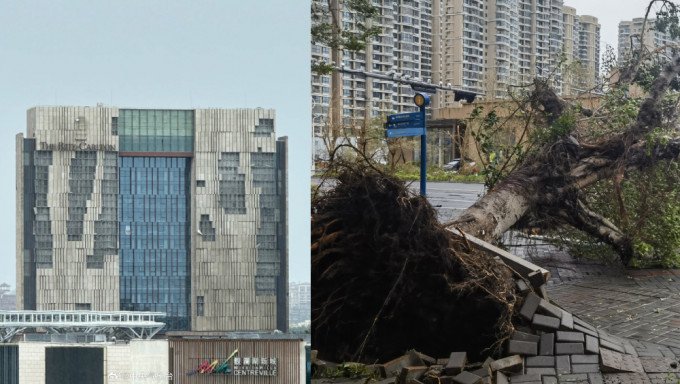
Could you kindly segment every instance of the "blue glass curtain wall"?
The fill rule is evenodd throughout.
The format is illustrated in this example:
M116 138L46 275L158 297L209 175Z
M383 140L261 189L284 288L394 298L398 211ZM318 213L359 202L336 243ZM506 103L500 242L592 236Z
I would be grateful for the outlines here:
M120 268L121 310L166 311L166 330L190 330L190 203L190 158L152 157L119 157L120 183L119 206L120 238Z
M193 152L194 134L194 110L142 110L120 109L117 124L119 139L119 147L121 152Z

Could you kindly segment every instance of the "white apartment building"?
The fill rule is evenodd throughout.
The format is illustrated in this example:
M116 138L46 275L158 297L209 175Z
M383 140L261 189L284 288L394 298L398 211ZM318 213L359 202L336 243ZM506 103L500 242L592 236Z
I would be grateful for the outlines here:
M618 45L619 61L624 61L630 57L632 51L639 49L642 43L646 50L651 51L659 48L678 43L678 41L672 39L668 33L657 31L655 28L655 20L653 19L647 21L644 35L642 32L644 18L636 18L630 21L622 21L619 23L618 38ZM667 48L664 52L670 54L670 48Z

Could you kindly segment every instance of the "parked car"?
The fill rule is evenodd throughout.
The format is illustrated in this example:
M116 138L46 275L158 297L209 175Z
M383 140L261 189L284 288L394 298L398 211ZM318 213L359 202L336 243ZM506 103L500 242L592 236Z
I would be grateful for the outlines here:
M457 171L460 169L461 165L461 158L457 158L452 161L442 166L442 169L446 171ZM471 166L475 166L476 164L474 161L468 158L465 158L465 163Z

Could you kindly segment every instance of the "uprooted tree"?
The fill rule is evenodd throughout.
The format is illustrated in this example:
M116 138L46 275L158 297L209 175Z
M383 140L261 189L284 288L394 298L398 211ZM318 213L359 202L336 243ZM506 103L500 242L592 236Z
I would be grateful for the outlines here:
M514 329L513 314L519 303L510 272L500 267L487 254L475 251L466 241L466 233L492 243L513 227L528 225L550 227L571 226L611 246L626 264L643 249L627 231L616 226L591 198L600 183L610 184L611 200L621 213L627 209L623 199L625 176L650 171L647 177L658 177L660 163L673 164L680 154L680 138L677 134L679 94L672 91L680 73L680 54L669 48L670 57L662 58L658 52L638 52L618 73L618 81L598 109L588 109L559 97L544 80L535 80L517 100L516 115L526 118L527 135L537 135L530 149L520 151L522 156L494 171L497 176L488 193L451 223L440 224L433 209L424 198L414 195L395 179L381 172L367 161L337 164L330 169L337 178L335 188L314 198L312 205L312 302L313 340L321 355L332 359L372 361L393 357L409 348L422 348L440 357L453 348L464 348L479 357L493 352ZM665 0L652 0L647 13L655 4L660 11L657 25L677 35L677 5ZM646 96L637 101L626 96L626 87L637 82L643 86Z

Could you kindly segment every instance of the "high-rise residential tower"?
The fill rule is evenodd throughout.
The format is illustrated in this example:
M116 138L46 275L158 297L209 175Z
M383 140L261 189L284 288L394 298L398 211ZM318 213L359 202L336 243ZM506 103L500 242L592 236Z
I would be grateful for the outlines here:
M35 107L28 111L27 134L17 134L17 308L43 310L158 311L167 313L167 330L226 331L287 329L287 138L275 139L273 109L206 109L172 110L132 109L99 106L94 107Z
M618 55L620 62L630 58L632 51L644 46L647 51L653 51L657 49L665 47L664 52L670 56L671 54L669 45L677 44L678 40L673 40L668 33L656 30L656 20L652 19L648 20L644 28L645 30L644 34L642 33L644 21L644 18L636 18L630 21L622 21L619 23L618 38Z

